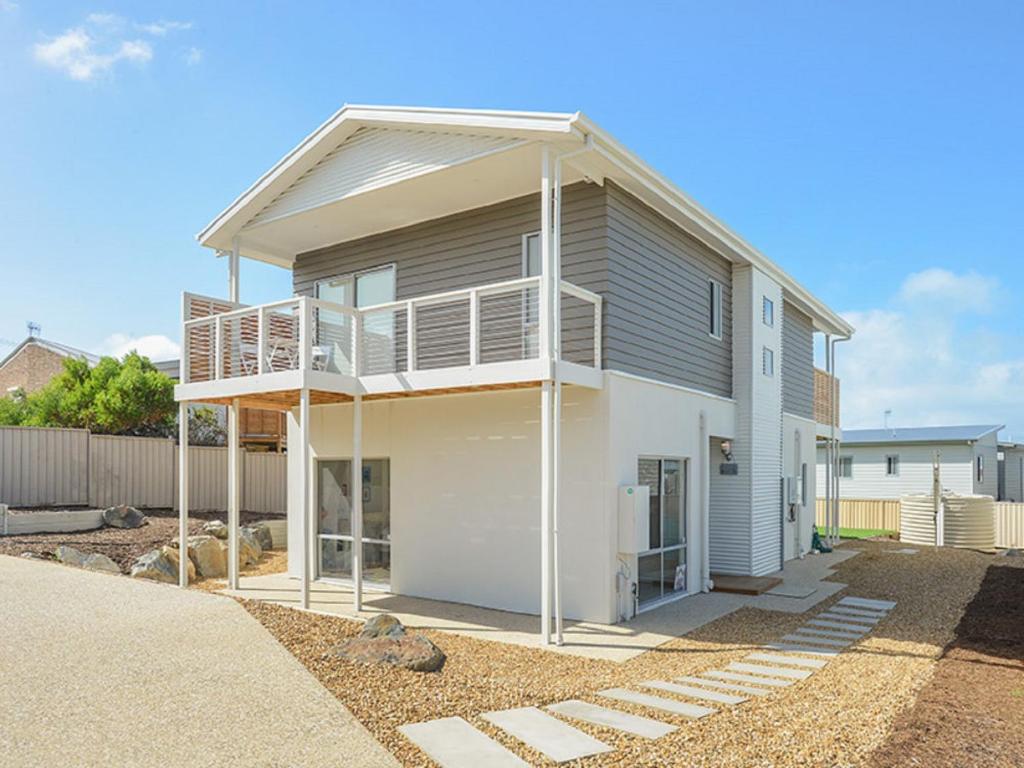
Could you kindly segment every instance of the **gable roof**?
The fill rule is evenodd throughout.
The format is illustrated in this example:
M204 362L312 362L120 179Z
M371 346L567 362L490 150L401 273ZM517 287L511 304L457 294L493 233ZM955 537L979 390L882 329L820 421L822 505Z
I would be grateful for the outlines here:
M957 443L974 442L1002 429L1005 425L961 425L959 426L943 426L911 428L875 429L844 429L842 443L847 446L861 444L940 443Z
M5 365L27 346L34 345L48 350L66 358L82 358L91 366L98 364L100 357L91 353L70 346L36 337L28 337L15 347L16 348L0 361L0 369Z
M580 112L568 113L346 105L304 139L196 235L201 245L225 251L237 243L241 255L290 268L294 254L279 253L262 244L245 241L243 230L275 210L281 219L303 198L315 203L317 196L305 188L312 172L323 164L342 163L345 143L367 127L419 135L418 139L406 137L409 144L417 149L410 166L393 175L394 157L368 174L389 173L387 179L377 179L381 185L428 174L432 170L495 153L521 151L522 146L541 141L554 144L559 151L576 153L575 164L586 166L594 177L612 179L730 261L757 266L783 287L794 304L812 318L818 330L849 337L854 328L792 277ZM357 194L361 184L353 178L332 193L336 197ZM444 136L458 136L464 146L446 151ZM438 145L423 139L430 135Z

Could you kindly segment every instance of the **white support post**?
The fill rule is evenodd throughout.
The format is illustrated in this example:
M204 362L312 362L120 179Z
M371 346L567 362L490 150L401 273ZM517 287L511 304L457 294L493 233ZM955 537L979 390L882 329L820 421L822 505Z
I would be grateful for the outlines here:
M416 366L416 310L415 305L411 300L407 304L407 362L406 371L411 372L415 370Z
M552 328L551 357L556 360L561 360L561 277L561 159L556 157L554 161L554 177L552 191L552 214L550 255L551 261L551 278L553 285L551 293L551 324Z
M299 358L298 362L299 370L306 371L311 370L312 344L312 307L308 297L300 297L299 302Z
M218 316L213 322L214 336L214 371L213 373L215 381L223 378L223 340L224 332L222 319Z
M353 399L353 419L352 432L353 436L352 457L352 480L350 485L352 501L352 571L354 591L354 607L356 611L362 611L363 585L363 537L362 474L362 395L356 394Z
M546 380L542 382L540 415L541 429L541 502L540 537L541 547L541 640L544 645L549 645L551 641L551 549L550 535L552 519L552 497L553 475L552 448L552 416L553 404L552 381Z
M239 400L235 397L228 409L228 444L227 449L228 475L228 588L236 591L239 587L239 537L240 515L240 484L239 419L240 409Z
M832 487L832 471L834 467L833 459L834 455L834 427L829 426L830 433L826 441L825 472L825 511L824 530L818 533L827 544L830 540L830 523L832 511L831 499ZM831 376L831 335L826 333L824 339L825 369L827 375ZM832 408L829 401L827 414L831 422ZM831 385L828 390L831 396Z
M257 354L258 358L257 365L257 371L260 375L266 373L267 364L266 362L267 328L266 329L267 318L266 309L261 307L258 311L257 346Z
M230 301L235 304L240 304L240 254L238 238L234 238L232 242L232 249L230 253L228 262L229 268L228 293Z
M540 359L550 361L552 357L552 294L557 289L552 272L551 248L552 244L552 206L550 156L550 149L545 144L542 148L541 165L541 230L540 234L541 262L539 309L540 341Z
M561 442L562 385L556 376L553 385L553 393L552 436L551 440L552 448L552 510L551 515L552 539L552 568L554 599L555 633L555 643L559 646L563 645L563 624L560 574L559 545L559 523L561 492L560 470Z
M552 574L556 645L563 645L563 631L559 552L560 476L561 441L562 388L557 364L561 357L561 162L557 156L554 161L554 176L551 194L552 221L551 226L550 268L552 287L550 292L551 302L550 314L551 326L551 356L554 362L552 367L554 380L552 385L553 403L551 418L551 510L550 514Z
M479 294L478 290L474 289L470 291L470 306L469 363L470 367L478 365L479 360L479 324L480 320L479 305Z
M311 495L310 448L311 431L310 426L310 390L304 387L300 390L299 458L302 470L301 535L302 543L301 602L302 609L310 608L310 586L312 570L311 523L312 505L310 499Z
M179 548L179 586L185 589L188 585L188 542L189 476L189 457L188 402L180 402L179 407Z

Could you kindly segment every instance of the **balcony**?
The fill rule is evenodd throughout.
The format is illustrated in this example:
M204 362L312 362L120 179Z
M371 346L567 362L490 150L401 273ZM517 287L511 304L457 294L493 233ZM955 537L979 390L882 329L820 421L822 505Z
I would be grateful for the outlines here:
M356 393L369 399L536 386L557 376L562 382L598 388L601 384L601 296L564 281L560 285L558 348L552 356L542 354L542 325L540 277L532 277L357 308L305 296L256 306L237 305L218 299L186 293L183 298L183 341L181 382L176 390L176 399L226 403L237 397L247 406L282 409L296 405L300 389L309 388L313 404L350 401Z

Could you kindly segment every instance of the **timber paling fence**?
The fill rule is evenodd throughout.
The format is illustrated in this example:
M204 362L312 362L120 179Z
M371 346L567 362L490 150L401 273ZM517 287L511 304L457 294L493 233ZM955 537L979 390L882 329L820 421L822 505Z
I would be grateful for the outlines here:
M896 532L900 531L900 500L882 499L840 499L840 524L842 528L881 530ZM1024 503L995 502L995 514L996 546L1000 548L1024 548ZM825 523L825 500L818 497L816 509L816 523L821 530Z
M173 439L94 435L87 430L25 427L0 427L0 503L13 507L82 507L104 508L122 503L141 508L178 508L178 449ZM285 454L242 452L241 482L243 510L254 512L285 512L287 499L286 460ZM227 448L191 446L189 450L189 508L195 511L224 511L227 500Z

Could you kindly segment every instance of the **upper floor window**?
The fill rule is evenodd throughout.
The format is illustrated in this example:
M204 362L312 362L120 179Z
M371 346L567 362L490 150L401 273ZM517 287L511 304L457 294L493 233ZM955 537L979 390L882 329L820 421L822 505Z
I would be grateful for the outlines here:
M978 483L984 483L984 456L979 454L976 458L976 478Z
M710 336L717 339L722 339L723 319L722 296L722 284L714 280L709 278L709 304L708 331Z
M533 277L541 276L541 263L540 232L523 235L522 252L522 275L524 278Z
M762 354L762 364L763 374L766 376L774 376L774 354L773 350L764 346Z
M769 327L774 327L774 304L772 300L767 297L763 297L763 323Z
M899 455L886 455L886 477L895 477L899 475Z
M840 456L839 461L838 476L841 478L852 478L853 466L853 456Z

